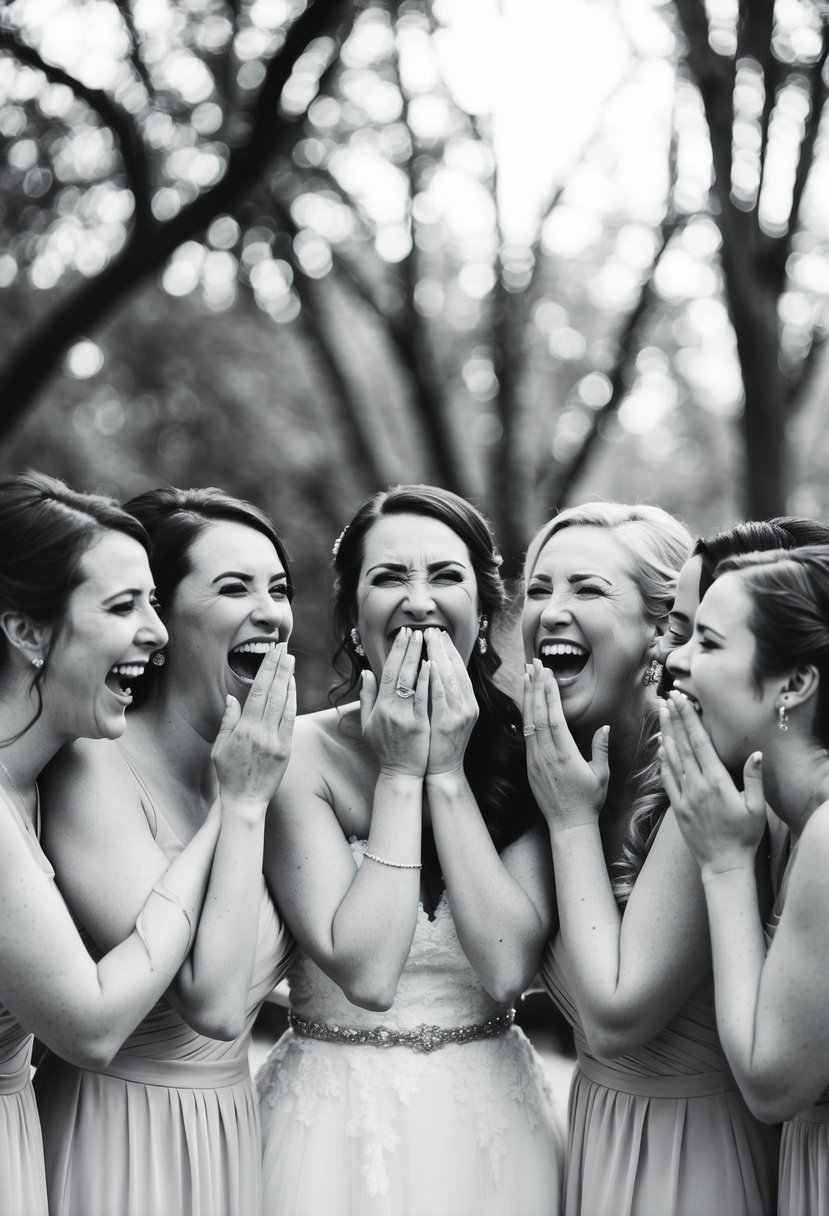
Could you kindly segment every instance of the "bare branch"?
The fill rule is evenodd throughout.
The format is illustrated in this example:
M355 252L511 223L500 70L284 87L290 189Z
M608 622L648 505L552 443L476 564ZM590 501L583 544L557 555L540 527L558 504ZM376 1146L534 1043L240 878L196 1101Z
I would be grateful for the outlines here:
M113 0L120 13L128 34L130 42L130 60L137 75L150 98L155 97L155 89L146 65L143 60L141 53L141 41L134 20L130 0Z
M50 82L68 87L77 98L85 102L117 139L129 187L134 195L136 227L142 228L150 219L150 179L145 147L139 131L131 115L102 90L90 88L61 68L44 60L37 50L6 29L0 29L0 49L8 51L16 60L43 73Z
M824 23L822 34L822 44L820 56L812 68L809 96L810 104L810 111L806 119L804 135L800 145L798 162L788 223L788 244L797 230L802 199L814 158L815 149L821 120L828 93L825 72L829 50L829 24Z

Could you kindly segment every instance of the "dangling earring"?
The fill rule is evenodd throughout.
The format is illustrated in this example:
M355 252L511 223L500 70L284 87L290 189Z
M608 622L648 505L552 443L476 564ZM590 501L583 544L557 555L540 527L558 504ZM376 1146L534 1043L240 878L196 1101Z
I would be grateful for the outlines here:
M643 674L641 683L646 687L660 682L662 671L662 666L654 657L649 666Z
M362 644L358 629L355 627L350 630L350 639L354 650L357 655L364 658L366 652Z
M783 732L788 731L788 714L786 705L781 705L778 710L778 729Z
M166 653L164 650L160 650L153 653L151 657L151 663L157 667L161 667L165 665L166 661Z
M38 669L42 668L44 664L43 658L38 656L31 660L33 666Z
M479 633L477 643L479 653L483 655L488 651L488 643L486 635L486 631L488 627L488 620L486 616L481 616L479 624Z

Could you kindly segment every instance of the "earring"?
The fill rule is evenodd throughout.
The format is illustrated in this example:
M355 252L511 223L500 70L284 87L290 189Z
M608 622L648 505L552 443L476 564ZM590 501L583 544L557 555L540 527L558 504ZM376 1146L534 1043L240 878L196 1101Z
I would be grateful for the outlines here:
M654 657L649 666L643 674L641 683L646 687L650 685L659 683L662 672L662 666Z
M479 633L477 643L479 653L483 655L488 651L488 641L486 635L486 631L488 627L488 620L486 616L481 616L479 624Z
M358 629L356 627L351 629L350 634L350 639L354 650L357 655L364 658L366 652L362 644Z
M44 659L38 656L31 660L33 666L38 669L42 668L44 664Z
M157 667L162 667L166 662L166 653L163 649L152 653L151 660L152 664Z
M788 713L786 705L781 705L778 710L778 729L784 732L788 730Z

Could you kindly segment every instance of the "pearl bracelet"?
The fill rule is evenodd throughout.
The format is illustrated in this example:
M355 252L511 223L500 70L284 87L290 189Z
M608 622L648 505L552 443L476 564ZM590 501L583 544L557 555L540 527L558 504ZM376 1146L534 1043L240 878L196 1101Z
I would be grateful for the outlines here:
M422 863L403 863L387 860L366 850L362 856L378 863L389 867L401 869L422 869Z

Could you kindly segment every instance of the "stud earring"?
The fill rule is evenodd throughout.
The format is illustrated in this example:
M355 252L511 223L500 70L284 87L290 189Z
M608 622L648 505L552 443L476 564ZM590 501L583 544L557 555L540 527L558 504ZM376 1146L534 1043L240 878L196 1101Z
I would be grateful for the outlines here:
M44 664L43 658L38 656L31 660L33 666L38 669L42 668Z
M654 657L642 677L642 683L644 687L659 683L662 672L662 666Z
M783 732L788 731L788 713L786 705L781 705L778 710L778 729Z
M356 627L351 629L350 634L351 643L355 653L361 657L365 657L365 650L362 644L358 629Z
M152 653L151 660L152 664L157 667L161 667L165 665L166 661L166 653L163 649Z
M483 655L488 651L488 641L486 636L486 632L488 627L488 620L486 616L481 616L479 624L479 633L477 643L479 653Z

